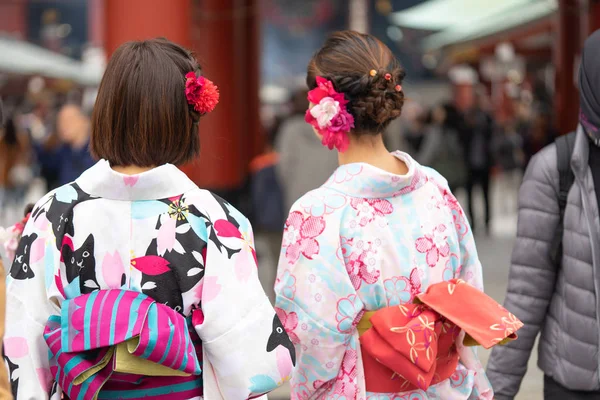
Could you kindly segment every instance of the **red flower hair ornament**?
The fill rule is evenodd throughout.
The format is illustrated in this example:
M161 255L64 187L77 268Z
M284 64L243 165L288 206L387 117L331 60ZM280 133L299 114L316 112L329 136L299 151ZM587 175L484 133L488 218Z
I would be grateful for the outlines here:
M218 87L211 81L203 76L196 77L195 72L190 72L185 75L186 80L185 89L186 98L189 104L193 106L194 110L203 115L214 110L219 101L219 94Z
M345 99L344 94L336 92L331 81L319 76L316 76L317 87L308 93L308 101L314 105L305 113L305 121L314 127L318 133L322 136L322 144L326 146L330 149L336 148L339 152L344 152L347 148L350 142L349 133L354 127L354 118L348 111L346 106L349 101Z

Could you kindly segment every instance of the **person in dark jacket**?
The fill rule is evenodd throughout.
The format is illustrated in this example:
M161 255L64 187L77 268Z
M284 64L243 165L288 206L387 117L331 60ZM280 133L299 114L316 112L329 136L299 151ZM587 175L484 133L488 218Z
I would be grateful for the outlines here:
M562 236L562 257L553 263L553 239L560 222L559 185L556 144L549 145L531 159L519 195L519 212L518 235L513 252L505 307L526 324L519 332L519 339L501 348L497 346L492 353L487 372L498 400L514 399L519 390L536 337L541 333L538 349L538 365L544 373L544 396L546 400L600 399L600 222L598 217L600 208L600 93L600 31L596 31L586 41L582 55L579 78L581 114L570 164L575 180L569 191L564 216L564 228Z
M474 203L473 192L475 187L479 186L483 192L484 204L484 214L486 232L489 232L491 215L490 194L490 183L492 163L491 145L494 127L493 119L483 106L483 95L478 93L476 105L465 113L465 128L462 134L462 141L464 148L464 153L467 166L467 174L466 187L468 198L468 209L472 230L476 230L476 224L474 212Z
M88 117L84 114L79 106L73 105L65 105L60 111L57 117L56 127L58 135L62 143L56 148L49 148L45 146L37 146L36 151L38 159L43 169L55 171L58 177L56 184L63 185L72 182L87 169L94 165L94 161L89 152L90 123ZM54 187L49 187L50 191Z

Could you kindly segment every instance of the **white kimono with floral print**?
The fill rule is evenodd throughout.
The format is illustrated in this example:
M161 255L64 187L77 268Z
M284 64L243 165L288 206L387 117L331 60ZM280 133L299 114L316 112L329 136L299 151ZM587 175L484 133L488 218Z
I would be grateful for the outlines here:
M57 367L50 364L47 344L44 339L44 327L51 316L62 315L61 305L67 300L100 290L123 290L139 292L179 312L193 327L190 334L201 340L201 373L183 394L175 396L172 390L167 398L217 400L255 398L276 388L289 378L295 358L293 347L263 290L258 278L252 230L249 221L227 202L198 187L173 165L164 165L138 175L126 176L113 171L106 160L101 160L75 181L48 194L37 204L25 229L7 281L7 314L4 357L10 371L13 394L17 400L61 399L62 388L72 382L56 382ZM144 383L145 377L126 388L138 394L137 386ZM119 398L137 399L134 394L126 396L121 391ZM145 389L143 397L150 396Z
M292 399L370 399L374 400L467 399L491 399L493 394L483 368L473 349L462 346L462 340L457 341L461 360L455 374L449 379L422 391L383 394L366 392L360 348L356 326L364 311L411 302L415 295L426 290L429 285L459 277L483 291L482 271L469 225L458 202L448 189L446 182L438 173L417 163L405 153L396 152L396 156L406 162L410 172L403 176L394 175L363 163L340 166L322 187L306 194L292 206L286 225L276 287L278 314L296 347L298 363L292 378Z

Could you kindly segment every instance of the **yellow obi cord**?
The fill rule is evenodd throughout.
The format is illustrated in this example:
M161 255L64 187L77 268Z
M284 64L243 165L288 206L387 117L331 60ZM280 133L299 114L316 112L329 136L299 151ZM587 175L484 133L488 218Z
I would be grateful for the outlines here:
M375 311L365 311L361 319L360 320L357 325L357 329L359 334L359 337L363 335L366 331L372 327L372 325L370 321L371 317L375 314Z

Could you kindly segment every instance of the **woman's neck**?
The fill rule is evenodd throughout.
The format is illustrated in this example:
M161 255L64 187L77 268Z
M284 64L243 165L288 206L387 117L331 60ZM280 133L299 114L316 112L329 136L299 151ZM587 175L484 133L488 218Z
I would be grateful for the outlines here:
M126 175L136 175L150 170L154 168L155 167L142 167L131 165L133 166L111 166L112 169L117 172Z
M388 151L383 142L383 136L380 134L375 136L367 135L360 137L352 137L347 150L342 153L338 153L338 160L340 165L344 165L354 163L366 163L391 173L399 175L403 175L408 172L408 168L405 163L394 156Z

